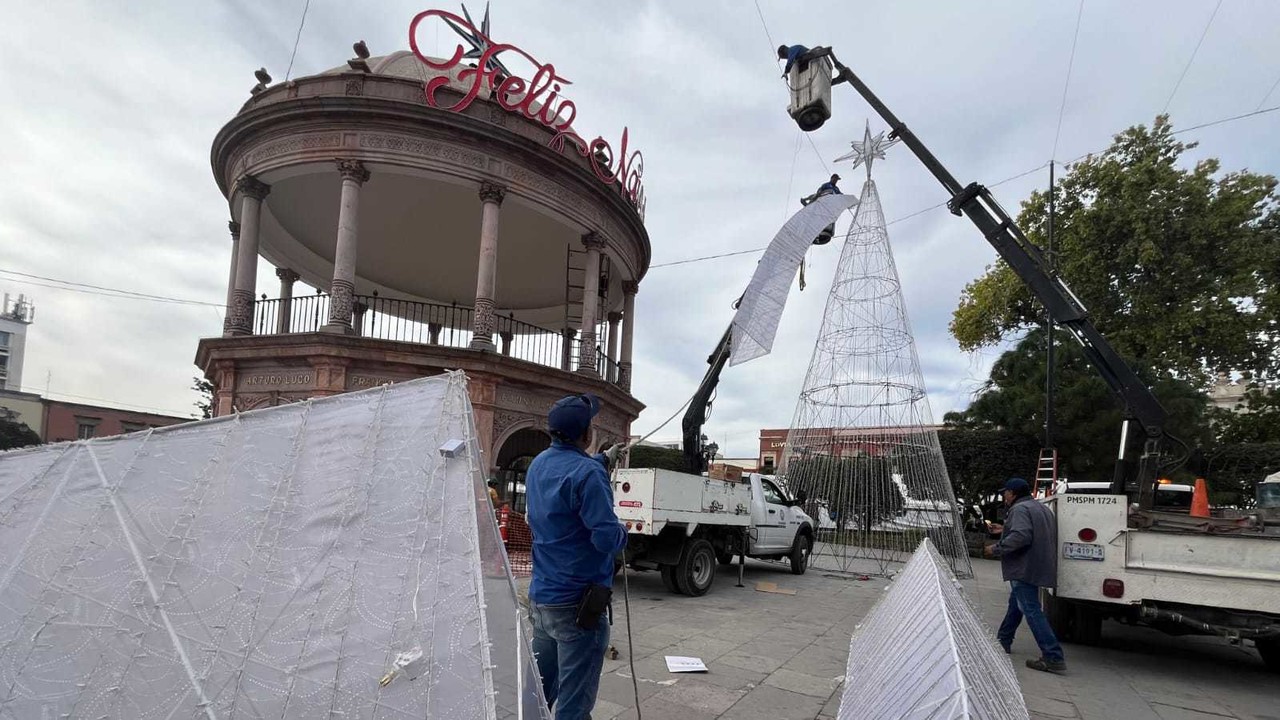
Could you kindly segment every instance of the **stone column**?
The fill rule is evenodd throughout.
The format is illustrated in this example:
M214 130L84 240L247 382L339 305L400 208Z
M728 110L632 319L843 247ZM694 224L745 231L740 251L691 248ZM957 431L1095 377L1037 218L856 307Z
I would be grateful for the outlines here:
M244 176L238 181L236 189L241 193L240 241L237 250L235 289L228 318L226 335L247 335L252 334L260 226L261 204L270 191L270 187L251 176Z
M562 330L562 350L561 369L569 372L572 368L572 350L573 342L577 332L573 329L567 327Z
M582 305L582 316L579 343L579 361L577 372L589 375L597 375L596 364L596 331L599 283L600 275L600 253L606 244L604 239L594 232L590 232L582 237L582 243L587 250L587 254Z
M338 160L337 165L342 178L341 196L334 264L330 295L329 321L320 331L344 334L353 334L352 319L354 296L354 282L357 258L359 195L361 186L369 179L369 173L362 162L355 160Z
M224 320L224 336L230 334L230 325L235 287L240 240L240 223L232 219L228 225L232 240L232 250L230 260L229 278L227 287Z
M291 330L291 317L293 286L300 278L299 274L289 268L276 268L276 275L280 281L280 294L279 313L277 327L277 334L288 334Z
M511 345L514 335L512 331L508 330L498 332L502 342L501 349L501 354L505 356L509 356L511 351Z
M618 334L619 324L622 318L622 314L618 312L611 312L607 315L608 327L607 350L607 356L613 363L606 367L608 376L605 379L611 382L617 382L618 378L616 375L616 363L618 363Z
M633 281L625 281L622 286L624 293L624 322L621 343L621 353L619 361L619 374L618 383L625 391L631 392L633 337L635 320L635 297L638 291L638 283Z
M492 340L495 324L494 314L497 260L499 215L506 189L498 185L482 181L479 192L482 208L479 260L472 326L473 336L470 345L471 349L494 352L495 346Z

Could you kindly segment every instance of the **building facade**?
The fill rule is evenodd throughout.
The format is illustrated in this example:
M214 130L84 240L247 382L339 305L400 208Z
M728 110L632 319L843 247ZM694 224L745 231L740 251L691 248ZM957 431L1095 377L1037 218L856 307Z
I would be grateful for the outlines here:
M81 440L128 433L192 421L187 418L49 399L33 393L24 393L4 390L0 392L0 417L26 425L46 443Z
M596 142L585 155L572 141L568 120L549 123L537 103L502 95L513 79L405 51L371 58L359 43L356 56L337 69L272 85L268 76L214 140L211 165L230 208L231 254L224 335L201 340L195 361L213 384L215 416L461 369L467 374L482 453L504 496L519 493L528 460L551 442L543 427L549 406L564 395L592 392L604 405L594 424L594 447L625 440L643 405L630 394L636 296L651 253L635 183L609 181L625 174ZM278 297L255 296L259 255L277 267ZM299 281L316 290L299 294Z
M21 294L14 300L6 293L3 299L3 306L0 310L0 390L22 391L22 373L27 329L34 319L34 306Z
M903 435L915 435L923 432L945 430L943 424L913 428L885 427L839 429L833 428L817 428L805 430L805 435L811 444L811 451L835 457L873 456L888 452L899 444ZM759 435L758 473L773 474L782 466L788 449L787 442L790 429L761 429Z

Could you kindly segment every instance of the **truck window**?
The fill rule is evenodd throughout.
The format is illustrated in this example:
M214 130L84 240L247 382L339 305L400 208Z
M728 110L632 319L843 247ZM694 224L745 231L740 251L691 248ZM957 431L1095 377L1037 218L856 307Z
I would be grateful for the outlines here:
M765 502L771 504L785 504L785 500L781 493L774 484L767 480L762 480L762 487Z
M1154 501L1154 507L1161 510L1190 511L1192 503L1193 493L1180 490L1166 490L1160 487L1155 494Z

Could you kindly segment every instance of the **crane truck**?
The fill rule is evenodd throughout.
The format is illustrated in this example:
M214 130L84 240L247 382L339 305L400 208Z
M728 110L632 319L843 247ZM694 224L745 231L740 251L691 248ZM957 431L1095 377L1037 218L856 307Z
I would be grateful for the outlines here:
M1229 517L1197 517L1157 509L1156 497L1161 468L1169 462L1163 452L1170 437L1165 428L1167 414L1153 393L1096 328L1082 302L1050 266L1042 250L1031 242L983 184L959 182L912 132L830 48L816 48L789 72L790 114L804 132L816 130L831 116L831 87L848 84L889 124L891 138L900 138L949 193L948 210L968 218L1059 325L1069 331L1124 410L1118 459L1108 495L1066 493L1048 499L1057 516L1060 559L1056 587L1045 594L1046 613L1062 637L1087 644L1098 640L1104 618L1148 625L1172 633L1217 635L1234 642L1251 639L1267 666L1280 670L1280 477L1260 483L1256 511ZM701 426L728 353L727 335L710 359L711 366L684 420L685 461L702 463ZM1130 428L1135 423L1142 433L1142 448L1135 465L1128 452Z

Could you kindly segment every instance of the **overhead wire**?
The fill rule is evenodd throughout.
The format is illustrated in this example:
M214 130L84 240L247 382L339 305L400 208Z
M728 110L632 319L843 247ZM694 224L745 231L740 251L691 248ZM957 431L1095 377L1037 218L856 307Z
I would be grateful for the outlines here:
M1219 119L1175 130L1171 134L1176 135L1270 113L1280 110L1279 105ZM650 269L655 269L759 252L763 252L766 248L761 247L752 249L690 258L650 265ZM946 206L947 201L942 201L889 221L885 225L892 225ZM1048 166L1047 162L987 186L996 187L1032 174ZM1099 152L1103 152L1106 148L1099 148L1079 155L1062 164L1071 165Z
M1051 162L1056 158L1065 111L1065 107L1072 73L1079 35L1084 4L1084 0L1080 0L1078 10L1073 38L1069 57L1068 66L1063 88L1053 147L1050 157Z
M195 306L207 306L221 309L226 304L156 295L65 280L9 270L0 269L0 275L9 275L28 279L24 280L10 279L11 282L102 296Z
M293 47L285 78L286 83L289 80L299 44L302 31L305 23L309 8L310 0L306 0L300 22L297 30Z
M1261 110L1265 104L1277 87L1280 87L1280 76L1276 80L1271 86L1260 102L1255 110Z
M1167 113L1169 107L1193 63L1200 49L1215 18L1223 3L1223 0L1218 0L1216 5L1208 20L1192 53L1182 71L1177 82L1174 87L1161 112L1162 114Z

